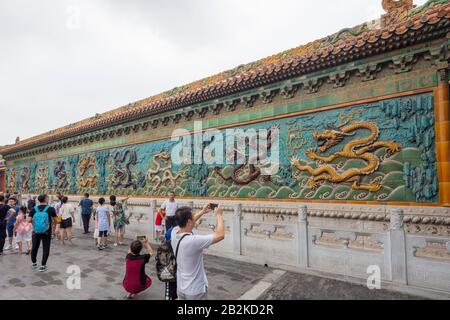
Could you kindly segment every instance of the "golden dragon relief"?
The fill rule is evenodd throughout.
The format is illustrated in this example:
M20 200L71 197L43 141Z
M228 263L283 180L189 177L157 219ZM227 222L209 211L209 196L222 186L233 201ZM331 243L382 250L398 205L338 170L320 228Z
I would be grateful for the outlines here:
M362 178L377 171L380 165L381 161L373 152L382 148L386 148L388 154L393 155L401 150L401 146L394 141L377 141L379 137L379 130L375 123L363 121L338 128L327 127L322 133L316 132L313 133L313 138L317 141L318 147L315 151L309 151L306 154L310 159L324 163L316 168L306 165L302 165L299 159L295 157L292 160L292 164L298 171L305 171L309 173L313 176L307 185L313 189L318 188L321 182L340 183L349 182L353 182L352 190L363 190L371 192L378 192L383 186L378 183L372 183L365 185L361 184ZM348 159L358 159L365 162L366 166L362 168L353 168L340 172L329 163L341 158ZM344 140L344 138L356 135L358 130L369 130L369 135L356 139L345 144L342 150L329 156L321 156L316 153L324 153Z
M164 151L160 153L155 155L154 155L152 160L150 164L151 169L149 169L147 173L146 178L153 186L153 191L157 191L159 187L167 182L169 182L172 188L175 188L179 179L184 177L184 172L180 172L176 174L173 173L172 168L172 164L171 157L170 153Z
M97 186L97 180L96 159L93 157L88 157L83 159L82 159L79 164L79 186L82 188L89 187L96 188ZM89 169L91 169L92 167L92 174L89 173Z

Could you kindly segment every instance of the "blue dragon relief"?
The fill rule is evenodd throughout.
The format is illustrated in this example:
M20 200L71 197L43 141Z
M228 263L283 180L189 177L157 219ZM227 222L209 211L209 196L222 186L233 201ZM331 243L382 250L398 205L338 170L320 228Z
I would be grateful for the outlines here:
M113 188L128 188L132 187L135 191L137 188L137 182L133 180L133 176L132 174L131 167L137 165L137 154L135 150L128 149L113 154L112 157L113 161L112 184Z
M37 163L36 163L29 166L30 176L30 183L29 181L30 187L29 192L31 193L35 193L35 179L37 167L38 166Z
M194 164L188 165L186 173L187 182L186 185L188 191L194 196L198 197L207 196L208 192L208 187L207 183L210 171L208 165L203 162L200 164ZM204 150L214 143L215 137L213 136L210 142L203 142L202 149L202 155ZM194 146L192 143L191 148L191 159L194 158Z
M55 180L54 185L55 189L64 189L68 188L69 184L68 177L68 173L66 169L66 161L57 161L54 168L53 172L55 177Z
M107 162L109 157L110 157L110 152L108 151L102 151L97 153L96 154L96 167L98 168L97 172L98 176L98 182L97 186L99 194L104 194L107 192L106 173Z
M22 167L21 175L20 188L22 192L26 192L29 191L30 187L30 170L28 167L24 167L23 169Z
M69 162L70 173L71 179L70 178L71 184L70 182L69 192L72 194L77 194L78 192L78 186L77 179L78 169L79 157L77 154L76 156L69 158L68 162Z

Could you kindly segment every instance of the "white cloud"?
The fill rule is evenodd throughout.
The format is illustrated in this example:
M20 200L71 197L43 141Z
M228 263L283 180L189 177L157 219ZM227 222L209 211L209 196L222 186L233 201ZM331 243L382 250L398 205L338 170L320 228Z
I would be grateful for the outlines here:
M221 0L159 1L132 0L128 1L48 0L35 1L20 0L14 1L0 0L0 74L2 125L0 132L0 145L13 143L17 135L23 139L62 126L187 83L273 54L328 35L346 27L350 27L382 15L381 0L307 0ZM73 21L80 21L79 28L73 26ZM73 15L79 8L79 19ZM426 0L416 1L418 5L423 4Z

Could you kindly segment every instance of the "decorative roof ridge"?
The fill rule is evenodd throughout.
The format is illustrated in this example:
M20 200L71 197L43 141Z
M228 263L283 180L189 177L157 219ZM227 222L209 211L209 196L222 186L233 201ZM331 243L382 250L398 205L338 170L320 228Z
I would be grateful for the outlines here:
M422 6L409 10L403 17L395 16L393 20L383 20L389 13L382 17L378 24L388 21L390 24L376 26L377 22L372 21L358 25L352 28L345 28L331 35L259 60L195 81L191 83L138 101L57 129L20 141L14 145L0 147L0 153L8 154L53 141L59 140L78 135L91 130L121 123L138 115L160 113L183 107L183 104L193 104L202 99L206 101L217 97L211 97L213 92L221 96L246 90L244 85L259 79L265 79L276 73L310 63L314 63L331 55L336 55L342 52L348 52L356 48L361 48L368 44L373 44L379 41L388 39L394 35L402 35L411 30L420 30L425 24L432 25L438 23L442 18L450 19L450 3L446 0L431 0ZM393 3L402 2L411 0L395 1Z

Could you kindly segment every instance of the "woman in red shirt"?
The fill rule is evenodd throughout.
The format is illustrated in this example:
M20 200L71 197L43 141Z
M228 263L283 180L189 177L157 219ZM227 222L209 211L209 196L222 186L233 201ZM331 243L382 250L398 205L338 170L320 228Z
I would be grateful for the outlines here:
M147 238L146 238L143 245L141 241L137 240L132 243L128 254L126 258L126 273L125 277L123 281L123 287L128 293L127 299L132 299L138 294L146 290L151 286L152 282L151 278L145 274L145 266L153 255L153 251L149 243ZM147 254L141 255L141 251L144 246L147 251Z

